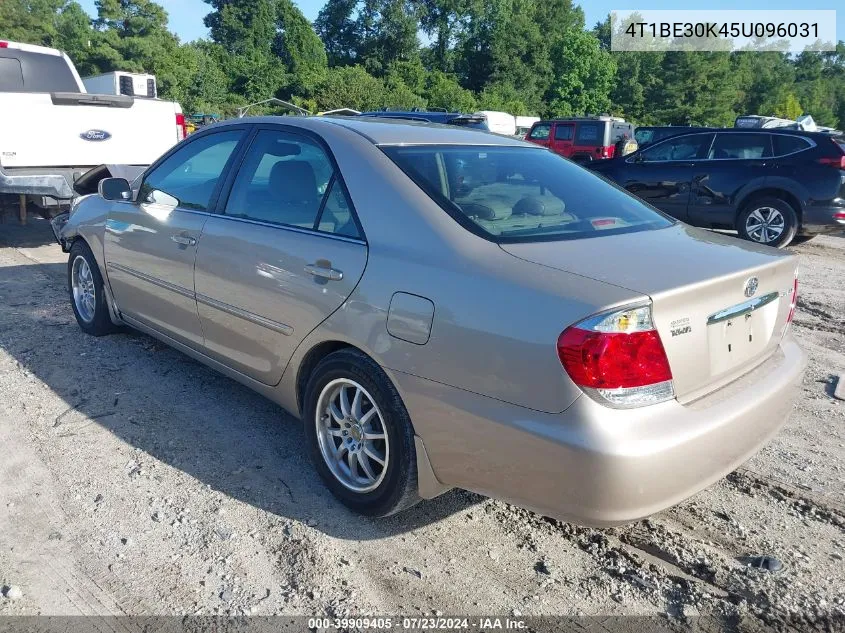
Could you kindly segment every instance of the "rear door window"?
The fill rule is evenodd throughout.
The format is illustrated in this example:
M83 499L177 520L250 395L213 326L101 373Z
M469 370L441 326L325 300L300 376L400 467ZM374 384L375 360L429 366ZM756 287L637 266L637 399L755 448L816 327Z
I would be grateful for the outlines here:
M556 125L554 135L555 140L572 141L574 134L574 125Z
M575 145L582 146L590 146L595 147L604 145L604 136L605 124L602 122L582 122L578 124L575 142Z
M771 134L740 133L738 134L718 134L708 154L708 159L731 159L750 160L772 157Z
M676 137L665 140L649 147L636 154L636 160L644 162L657 162L691 160L701 159L706 157L713 140L713 134L696 134Z
M331 160L322 148L308 139L295 134L274 130L260 130L256 136L236 177L224 211L229 216L353 237L359 236L345 188L336 176Z

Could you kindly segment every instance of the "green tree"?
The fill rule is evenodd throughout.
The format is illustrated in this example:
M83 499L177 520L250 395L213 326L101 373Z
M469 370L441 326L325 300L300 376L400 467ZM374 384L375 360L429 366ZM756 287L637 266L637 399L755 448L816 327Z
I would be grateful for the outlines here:
M40 45L51 46L56 36L55 17L57 13L65 4L65 0L0 0L0 37L10 40L25 43Z
M354 16L356 11L358 0L328 0L319 13L314 25L316 31L323 43L331 66L355 64L358 48L358 41Z
M655 101L653 108L657 120L664 124L689 124L725 126L732 125L736 114L733 108L736 94L729 54L723 52L671 51L664 54L660 70L662 82L660 88L655 91Z
M454 76L436 70L429 73L426 79L423 93L428 103L429 107L442 108L450 111L471 112L475 110L477 105L476 99L472 92L462 87Z
M565 115L595 114L609 111L611 104L610 94L616 77L616 64L610 53L602 49L598 39L591 33L578 29L572 29L556 41L551 52L552 67L567 70L554 74L546 96L548 114L556 116Z
M100 71L93 58L93 48L96 44L97 33L92 29L92 20L76 1L67 4L57 15L55 20L56 34L53 40L52 45L66 53L74 63L80 75L84 76L96 74Z
M362 111L374 110L384 106L385 90L383 82L371 75L361 66L341 66L329 69L316 85L314 98L320 110L326 110L347 107Z
M292 91L304 95L310 95L319 79L327 71L327 55L322 42L308 21L291 0L278 0L276 25L277 31L273 47L273 51L287 67L288 72L293 75Z

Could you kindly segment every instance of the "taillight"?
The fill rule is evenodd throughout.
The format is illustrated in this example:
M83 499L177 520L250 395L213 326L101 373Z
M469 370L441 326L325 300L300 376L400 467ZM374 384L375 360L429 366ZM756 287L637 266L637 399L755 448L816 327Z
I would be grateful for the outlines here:
M3 49L8 48L8 42L4 41L0 41L0 49Z
M839 157L825 157L817 159L817 163L834 167L840 169L845 170L845 155Z
M175 116L176 120L177 132L177 141L183 140L187 135L187 130L186 121L185 117L183 113L177 113Z
M787 320L787 323L791 323L794 317L797 305L798 297L798 279L797 275L795 276L791 300L790 305L790 309Z
M627 408L647 405L672 399L674 395L671 370L661 339L653 324L650 305L600 314L567 328L558 338L557 349L560 361L574 383L595 399L615 407Z
M845 212L837 212L833 214L833 219L845 221Z

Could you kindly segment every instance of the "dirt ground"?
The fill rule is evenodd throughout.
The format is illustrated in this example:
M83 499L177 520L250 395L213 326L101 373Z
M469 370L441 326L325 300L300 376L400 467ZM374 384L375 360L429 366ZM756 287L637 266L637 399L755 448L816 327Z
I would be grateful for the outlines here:
M801 298L794 328L811 359L799 401L780 435L746 466L679 506L623 529L595 530L565 524L467 492L455 491L388 520L368 520L349 513L323 488L304 454L302 427L270 402L144 335L129 333L98 339L80 333L65 293L66 257L52 241L46 223L31 216L28 228L0 223L0 582L7 597L0 599L0 615L367 614L631 615L660 614L681 620L700 615L756 627L845 614L845 403L833 399L834 375L845 372L845 236L825 236L793 248L801 257ZM755 570L746 564L748 556L773 555L784 563L779 573Z

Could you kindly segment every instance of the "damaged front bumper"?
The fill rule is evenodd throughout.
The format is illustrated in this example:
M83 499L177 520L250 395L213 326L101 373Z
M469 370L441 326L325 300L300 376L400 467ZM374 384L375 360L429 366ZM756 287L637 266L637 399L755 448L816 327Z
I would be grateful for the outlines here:
M57 242L65 253L69 251L69 247L63 239L62 236L62 232L70 217L70 212L64 212L54 217L50 222L52 231Z

